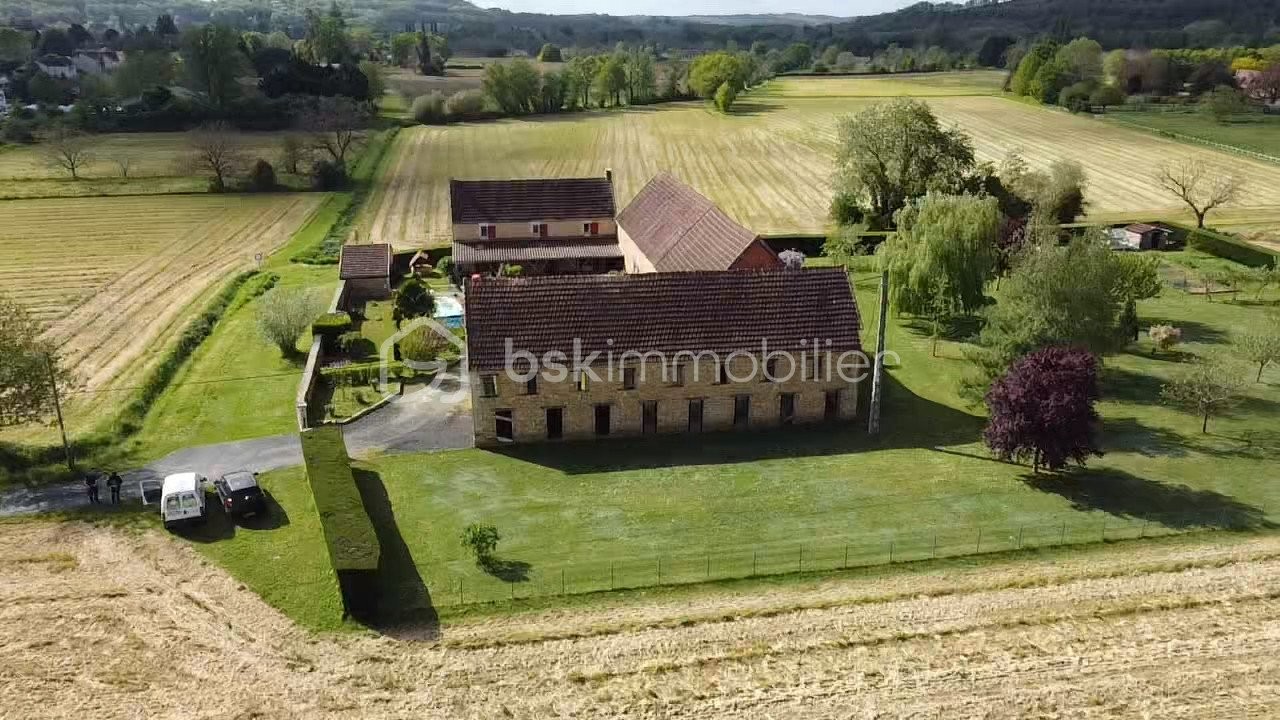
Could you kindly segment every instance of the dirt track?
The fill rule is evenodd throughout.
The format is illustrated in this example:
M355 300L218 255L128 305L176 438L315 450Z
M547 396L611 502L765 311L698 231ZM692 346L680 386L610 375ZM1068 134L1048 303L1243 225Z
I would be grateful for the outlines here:
M976 569L795 585L762 594L724 593L591 610L563 611L450 626L428 641L357 635L316 637L299 630L215 567L202 566L195 552L157 533L140 536L80 525L6 523L0 527L0 681L7 691L0 717L184 718L389 717L399 718L692 717L1275 717L1280 704L1280 537L1217 538L1205 546L1122 546L1064 563L1017 561Z

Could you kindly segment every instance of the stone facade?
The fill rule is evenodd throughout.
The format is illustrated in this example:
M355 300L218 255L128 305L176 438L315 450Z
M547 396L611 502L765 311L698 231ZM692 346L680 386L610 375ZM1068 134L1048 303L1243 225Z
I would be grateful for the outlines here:
M547 238L604 237L616 235L617 227L614 218L606 216L584 218L568 220L544 221L547 226ZM525 222L489 223L496 227L496 240L535 239L532 227L535 221ZM481 237L481 223L454 223L452 227L454 241L477 242L486 239ZM596 223L599 231L593 235L584 234L583 224Z
M378 278L354 278L345 280L350 299L370 300L387 299L392 295L390 277L380 277Z
M753 359L742 353L733 357L728 368L728 382L720 382L721 373L714 359L706 356L696 363L689 359L680 366L681 382L674 382L673 370L664 377L662 365L656 362L628 365L634 371L634 388L628 389L622 365L613 365L612 377L605 363L592 366L600 380L589 379L584 390L567 370L560 379L544 370L537 379L535 393L530 393L526 384L512 379L505 373L470 373L475 441L478 447L493 446L507 442L499 439L499 412L510 412L513 442L539 442L557 439L548 436L548 408L561 408L562 440L599 438L597 406L607 406L608 436L628 437L652 433L697 433L696 421L692 430L690 401L702 400L701 432L770 428L783 424L783 396L791 393L794 413L790 422L797 424L852 419L858 410L858 384L840 379L830 354L822 354L814 380L814 354L805 354L799 363L804 369L788 379L789 362L783 353L772 353L779 381L763 381L758 373L752 377ZM749 397L745 423L735 424L736 397ZM653 402L654 425L645 428L645 404ZM834 407L829 407L828 393L833 393ZM496 396L487 396L487 389L496 389Z

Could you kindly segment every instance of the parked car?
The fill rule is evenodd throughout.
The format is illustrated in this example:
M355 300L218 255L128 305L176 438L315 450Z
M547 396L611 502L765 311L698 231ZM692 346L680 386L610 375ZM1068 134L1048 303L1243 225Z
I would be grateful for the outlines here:
M256 474L248 471L237 471L225 475L214 483L214 487L219 497L220 503L226 514L242 516L267 512L266 497L258 483Z
M160 500L160 510L165 528L172 529L181 525L203 523L207 518L207 510L204 487L205 478L193 472L169 475L165 478L162 485Z

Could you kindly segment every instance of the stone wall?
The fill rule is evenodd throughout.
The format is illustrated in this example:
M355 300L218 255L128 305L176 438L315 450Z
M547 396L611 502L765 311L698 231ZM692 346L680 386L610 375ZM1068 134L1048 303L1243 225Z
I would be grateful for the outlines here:
M781 423L780 410L783 393L795 393L795 424L820 422L825 419L826 391L839 393L838 419L851 419L857 414L858 384L841 380L830 355L824 355L817 380L813 375L812 354L807 354L804 362L805 370L782 382L764 382L759 377L720 384L716 363L709 358L682 364L683 382L676 385L670 372L664 380L661 365L655 362L632 366L636 371L635 389L624 389L622 369L615 364L611 378L607 364L592 366L600 380L590 380L586 389L581 391L573 377L556 378L544 370L538 377L536 394L528 394L525 383L514 380L505 373L470 373L476 445L491 446L498 444L496 410L511 410L515 442L541 442L547 439L547 408L563 408L563 439L595 439L596 405L609 405L610 436L641 435L644 402L657 401L657 433L689 433L690 399L703 400L703 432L732 429L736 395L750 396L749 420L745 429L775 427ZM751 373L752 358L737 355L729 367L732 378L745 378ZM498 396L485 398L483 376L493 375ZM778 375L786 375L787 360L780 360Z

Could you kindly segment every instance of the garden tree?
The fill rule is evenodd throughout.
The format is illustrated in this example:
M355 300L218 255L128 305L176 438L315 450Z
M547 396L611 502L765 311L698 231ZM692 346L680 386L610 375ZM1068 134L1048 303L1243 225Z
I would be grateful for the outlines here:
M1105 233L1097 232L1073 239L1066 247L1058 247L1056 240L1025 247L1011 273L1003 279L996 293L996 304L985 309L985 323L978 337L979 349L970 354L979 374L966 380L964 390L971 395L984 393L992 379L1000 375L1016 358L1041 347L1058 346L1079 347L1099 357L1127 344L1119 330L1122 307L1151 283L1150 278L1138 279L1143 273L1155 274L1154 265L1127 265L1123 255L1111 251Z
M868 229L866 225L851 223L849 224L839 224L835 232L824 240L822 251L824 256L830 258L838 265L848 267L854 258L867 255L867 247L863 241L863 235Z
M563 59L560 47L551 43L544 43L540 49L537 57L540 62L562 62Z
M0 294L0 428L43 420L54 410L51 380L61 388L70 386L73 377L59 362L56 345L43 338L44 328L20 305L4 294Z
M390 44L390 55L392 64L404 68L410 67L416 59L416 54L418 39L417 32L401 32L392 36Z
M258 328L263 337L278 348L284 356L298 355L297 341L324 311L324 298L312 288L284 288L278 287L268 291L258 302Z
M65 79L52 77L42 72L37 72L32 75L27 84L27 93L33 100L46 105L62 105L73 101L75 96L74 82Z
M33 37L32 33L9 27L0 27L0 63L24 63L28 61L33 51L32 43Z
M472 551L476 559L477 564L483 568L489 568L494 562L494 555L497 545L501 538L499 533L495 526L487 524L469 524L463 531L461 535L461 544Z
M444 76L446 63L449 56L449 52L447 43L443 36L427 32L425 25L417 32L415 46L418 70L422 75Z
M1262 69L1251 85L1251 90L1256 93L1264 100L1273 104L1280 100L1280 59Z
M621 97L626 88L626 71L623 58L614 54L607 57L600 66L593 81L594 87L602 105L607 97L615 107L622 104Z
M1090 101L1095 86L1084 82L1077 82L1062 89L1059 93L1057 99L1057 104L1075 113L1085 113L1093 110Z
M1000 226L1000 214L995 197L929 194L905 206L896 216L898 232L884 242L879 251L881 268L889 272L893 306L901 312L933 318L935 324L952 313L967 314L975 312L984 305L984 285L994 276L996 243Z
M1207 433L1207 426L1211 417L1222 414L1237 403L1247 384L1245 372L1238 364L1222 355L1194 360L1176 377L1162 387L1161 396L1167 403L1181 408L1202 418L1202 433Z
M193 164L212 175L210 186L214 192L223 192L226 188L226 178L236 175L246 162L237 134L231 126L224 121L213 121L189 132L187 140L193 156Z
M652 100L656 92L657 75L656 68L656 62L652 52L647 49L636 48L627 52L624 59L624 71L626 80L628 103L632 104L643 103Z
M1234 201L1241 191L1241 181L1234 172L1210 166L1200 159L1190 157L1163 165L1158 178L1160 185L1188 205L1196 216L1198 228L1204 228L1206 214L1215 208Z
M345 169L347 154L359 139L361 131L369 125L369 114L360 104L348 97L342 96L314 98L314 108L307 111L306 120L302 123L311 135L314 148L328 154L334 164Z
M55 27L43 29L39 39L38 52L41 55L51 54L69 56L75 52L75 44L66 30Z
M424 124L440 124L447 121L446 100L442 93L434 91L414 99L410 108L410 115L418 122Z
M1236 116L1250 111L1249 105L1241 91L1226 85L1220 85L1204 95L1201 99L1201 106L1217 123L1226 124Z
M569 88L567 79L560 73L551 73L543 74L539 100L539 110L544 113L552 113L560 111L569 99Z
M449 118L466 118L475 116L484 111L485 107L485 101L484 94L477 90L463 90L450 95L445 102L445 112Z
M1113 85L1100 85L1090 94L1089 99L1090 104L1096 107L1103 107L1123 105L1125 101L1125 96L1122 90Z
M662 78L662 84L659 93L663 99L672 99L687 96L688 92L686 85L688 78L689 62L677 59L667 61Z
M1101 80L1103 73L1103 61L1102 46L1096 41L1085 37L1081 37L1073 40L1058 49L1055 58L1068 74L1073 82L1085 82L1096 83Z
M930 191L947 193L959 191L974 163L973 150L968 137L958 129L943 130L927 104L916 100L901 99L890 102L875 104L854 116L840 117L837 126L838 145L834 184L836 197L856 198L871 225L880 228L889 227L895 214L909 201Z
M458 354L455 346L432 328L424 326L413 329L398 342L401 358L412 362L423 363L456 359Z
M1073 77L1064 60L1055 55L1040 66L1028 87L1026 94L1045 104L1052 104L1058 100L1062 90L1072 84Z
M523 58L504 63L493 63L486 66L482 84L485 94L489 96L502 112L509 114L525 114L536 110L540 95L541 79L536 68L529 62Z
M435 309L435 299L428 286L417 278L411 278L404 281L396 291L393 298L393 318L398 328L403 320L419 317L431 316Z
M1270 363L1280 363L1280 315L1272 315L1264 326L1252 328L1236 340L1234 345L1240 352L1242 357L1257 365L1258 369L1255 382L1261 382L1264 370Z
M1170 350L1181 341L1182 333L1180 329L1169 325L1156 325L1149 328L1148 335L1153 344L1152 353L1154 356L1157 350L1164 351Z
M807 68L813 62L813 54L811 46L802 42L797 42L790 45L783 50L780 60L781 66L779 70L784 72L787 71Z
M788 249L781 252L778 256L785 269L802 269L805 263L805 256L800 252L792 249Z
M172 53L166 50L158 51L139 51L126 54L124 61L110 78L115 94L123 98L130 98L139 96L145 91L158 86L168 86L173 84L176 74L176 66Z
M1197 65L1188 77L1188 83L1193 94L1200 95L1220 86L1235 87L1235 76L1225 62L1218 60L1208 60Z
M1117 334L1123 344L1126 345L1137 340L1140 333L1139 319L1136 307L1136 301L1130 297L1125 303L1118 321Z
M309 159L310 149L297 134L288 133L281 140L279 163L284 172L291 174L300 174L302 164Z
M737 94L733 84L726 82L719 87L716 92L713 101L717 109L723 113L728 113L736 100Z
M575 105L582 107L589 107L591 99L591 88L603 59L599 56L573 56L566 64L564 73L576 98Z
M85 133L63 126L57 126L40 136L40 143L39 147L46 162L50 167L68 172L73 180L79 180L79 171L93 159L92 147L95 142Z
M328 12L322 15L313 9L308 9L303 12L306 23L305 46L314 61L323 64L329 64L349 62L352 57L352 52L347 32L346 21L337 3L333 1Z
M231 27L215 23L190 28L182 35L182 66L188 85L193 89L207 94L212 104L217 108L225 108L240 95L241 89L238 80L247 68L247 60L240 50L239 36Z
M365 77L367 81L368 93L368 98L375 102L385 94L386 90L386 85L381 64L370 60L364 60L359 62L358 67L360 71Z
M1021 59L1014 72L1010 84L1010 89L1014 94L1024 96L1032 94L1032 84L1043 66L1054 58L1057 51L1057 43L1051 40L1043 40L1033 45Z
M985 396L989 420L983 436L987 446L1001 459L1015 461L1031 460L1034 474L1042 467L1057 471L1071 461L1082 467L1090 456L1102 456L1095 436L1099 417L1093 405L1099 399L1097 358L1087 350L1058 346L1036 350L1014 361L1005 373L994 382Z

